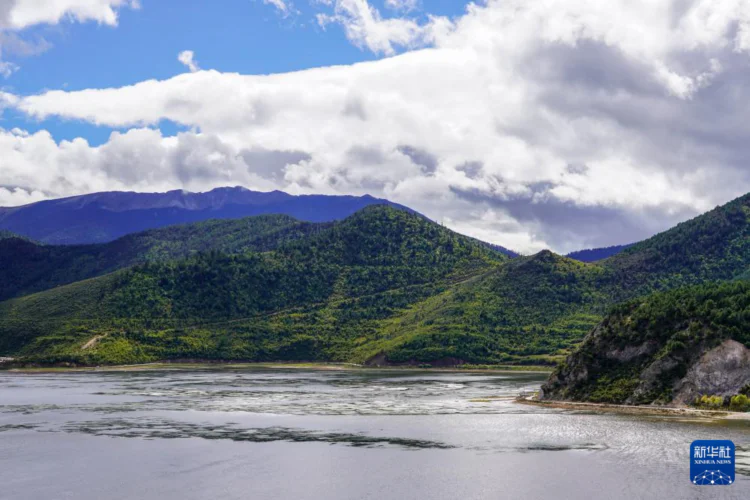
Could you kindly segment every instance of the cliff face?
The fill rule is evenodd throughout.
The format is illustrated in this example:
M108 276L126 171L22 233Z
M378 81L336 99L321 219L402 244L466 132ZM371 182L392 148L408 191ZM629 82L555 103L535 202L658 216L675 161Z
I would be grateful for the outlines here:
M674 385L674 403L683 404L689 404L701 395L706 394L725 396L730 396L737 393L750 382L750 350L741 343L728 339L718 346L702 355L699 360L690 367L686 376Z
M618 307L588 335L580 347L560 365L541 389L540 398L548 400L567 400L630 404L689 404L702 395L732 396L746 390L750 383L750 340L747 333L750 329L750 288L745 282L691 288L656 295Z
M689 404L702 395L734 396L750 383L750 350L741 343L728 339L699 356L678 357L668 356L651 361L646 359L659 349L653 342L623 349L613 348L604 351L600 362L587 362L580 356L570 356L563 367L555 372L541 389L540 398L548 400L578 400L630 404L647 404L652 403L681 405ZM634 377L614 378L608 374L617 364L623 373L636 373L626 369L628 365L645 367Z

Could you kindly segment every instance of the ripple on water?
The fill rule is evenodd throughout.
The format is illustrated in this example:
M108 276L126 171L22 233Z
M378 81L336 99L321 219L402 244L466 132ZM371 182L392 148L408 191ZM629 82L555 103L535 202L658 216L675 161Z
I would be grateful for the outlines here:
M0 373L4 404L0 408L6 424L27 426L28 422L14 416L49 414L49 422L66 420L65 426L49 423L44 430L151 439L181 437L262 442L275 441L340 443L355 446L397 446L411 449L457 447L489 453L575 451L613 456L631 463L660 459L672 464L682 464L687 443L695 439L709 439L719 435L736 439L738 473L750 474L750 425L739 423L721 430L715 425L661 418L576 413L517 405L511 399L520 391L534 391L544 379L544 374L486 374L347 372L298 372L215 369L187 372L57 374L53 377L11 377ZM296 421L312 428L185 423L197 414L220 420L224 414L305 417ZM374 418L388 435L371 437L368 425L353 432L334 432L328 419L323 430L314 429L315 419L341 416ZM6 427L4 432L40 431L40 427ZM172 419L148 419L152 416L168 412ZM378 419L398 415L410 419Z

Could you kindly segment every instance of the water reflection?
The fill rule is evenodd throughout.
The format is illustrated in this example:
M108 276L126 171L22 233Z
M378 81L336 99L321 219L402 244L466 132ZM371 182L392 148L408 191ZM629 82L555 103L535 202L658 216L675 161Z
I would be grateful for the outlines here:
M69 423L62 427L65 432L82 433L98 436L153 439L174 439L197 438L214 440L221 439L242 442L253 442L258 443L278 441L299 442L320 442L336 444L344 444L357 447L371 447L388 445L411 449L448 449L454 446L435 441L388 437L376 437L359 434L308 431L300 429L277 427L253 428L241 428L231 424L216 425L208 423L199 424L162 419L103 419L101 420Z

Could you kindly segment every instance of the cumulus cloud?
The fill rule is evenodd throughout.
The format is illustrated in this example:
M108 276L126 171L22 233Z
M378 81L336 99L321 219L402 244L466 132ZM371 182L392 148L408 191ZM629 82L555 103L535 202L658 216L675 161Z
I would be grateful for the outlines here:
M265 191L277 188L275 180L286 165L309 160L309 155L301 151L270 150L259 148L237 148L216 137L189 131L165 138L159 130L148 128L134 128L122 133L114 132L105 144L94 148L83 139L56 142L46 130L31 134L20 129L0 130L0 149L3 155L0 206L19 205L49 197L107 190L124 190L155 191L172 189L177 185L193 191L227 185L243 184Z
M57 142L46 132L26 135L7 131L0 134L1 178L18 192L19 202L31 192L65 195L107 189L204 189L224 184L242 184L254 189L282 189L295 193L370 193L404 203L465 233L529 253L547 246L559 251L631 242L750 190L750 131L745 125L750 105L750 3L733 0L677 0L651 1L491 0L483 5L472 5L446 29L432 30L427 47L367 63L261 76L203 71L118 88L69 91L55 90L32 96L0 95L0 108L10 106L38 120L56 117L127 129L96 148L81 139ZM425 40L400 24L389 24L364 1L344 0L332 3L332 12L354 42L385 55ZM167 138L153 127L168 119L192 130Z
M178 61L187 67L191 72L195 72L200 69L198 65L197 61L194 60L194 52L191 50L184 50L178 54Z

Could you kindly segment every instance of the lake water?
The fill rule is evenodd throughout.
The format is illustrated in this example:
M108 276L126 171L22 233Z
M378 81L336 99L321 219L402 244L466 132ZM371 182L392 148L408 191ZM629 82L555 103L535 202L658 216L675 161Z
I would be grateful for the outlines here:
M750 425L744 422L706 423L661 417L636 417L566 411L514 404L512 398L521 391L535 390L546 377L538 373L462 373L399 371L327 371L248 368L213 369L18 374L0 371L0 498L7 499L362 499L500 499L505 498L624 499L750 498ZM696 439L732 439L738 447L738 482L728 487L697 487L689 482L689 444Z

